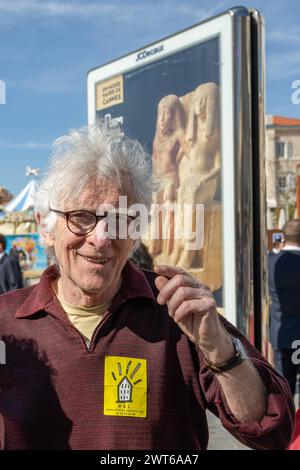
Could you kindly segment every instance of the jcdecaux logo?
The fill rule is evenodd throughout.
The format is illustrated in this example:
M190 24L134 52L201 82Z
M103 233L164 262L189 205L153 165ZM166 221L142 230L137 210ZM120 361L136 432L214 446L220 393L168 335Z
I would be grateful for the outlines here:
M149 49L146 49L138 53L136 57L136 62L138 62L149 57L157 54L163 51L164 49L164 45L160 45L160 46Z

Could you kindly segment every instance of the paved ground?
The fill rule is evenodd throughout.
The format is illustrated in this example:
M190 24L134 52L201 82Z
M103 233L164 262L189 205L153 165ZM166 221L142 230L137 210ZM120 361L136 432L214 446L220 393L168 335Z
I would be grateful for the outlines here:
M210 436L208 448L210 450L246 450L249 449L238 441L229 433L222 427L218 418L217 418L211 413L207 410L207 416L209 427L209 434Z

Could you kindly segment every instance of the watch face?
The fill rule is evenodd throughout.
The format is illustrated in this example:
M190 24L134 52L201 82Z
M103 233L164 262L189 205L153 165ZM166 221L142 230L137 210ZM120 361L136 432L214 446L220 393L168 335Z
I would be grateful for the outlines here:
M233 338L233 343L236 350L237 351L238 351L243 359L247 359L248 357L248 356L244 347L241 341L237 338Z

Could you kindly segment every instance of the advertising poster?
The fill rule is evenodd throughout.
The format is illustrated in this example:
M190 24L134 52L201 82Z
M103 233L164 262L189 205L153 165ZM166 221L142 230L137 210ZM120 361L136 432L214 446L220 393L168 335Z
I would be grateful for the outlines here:
M175 53L149 64L142 65L143 53L137 56L137 63L142 62L137 69L96 83L96 118L104 120L112 126L118 123L126 134L140 141L146 148L151 158L152 170L159 180L160 186L159 190L154 196L153 203L171 209L159 220L152 215L152 225L143 240L155 263L164 263L181 267L210 286L220 307L222 307L223 264L222 243L221 152L220 145L220 76L219 39L216 37ZM187 220L190 224L190 236L186 237L183 229L187 227Z
M12 254L17 255L23 272L25 273L30 273L31 276L39 276L48 266L47 258L47 254L45 248L40 245L39 238L39 234L26 234L22 235L6 235L6 239L7 243L6 251L8 254Z

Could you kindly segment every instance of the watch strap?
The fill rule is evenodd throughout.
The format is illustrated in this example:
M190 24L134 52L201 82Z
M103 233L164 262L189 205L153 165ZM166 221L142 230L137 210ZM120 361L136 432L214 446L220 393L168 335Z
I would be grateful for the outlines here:
M234 342L233 343L235 350L235 355L228 360L222 363L212 363L205 355L204 357L204 361L207 367L216 373L220 373L223 372L228 371L239 365L244 362L247 358L243 355L242 354L240 350L236 349L236 346Z

